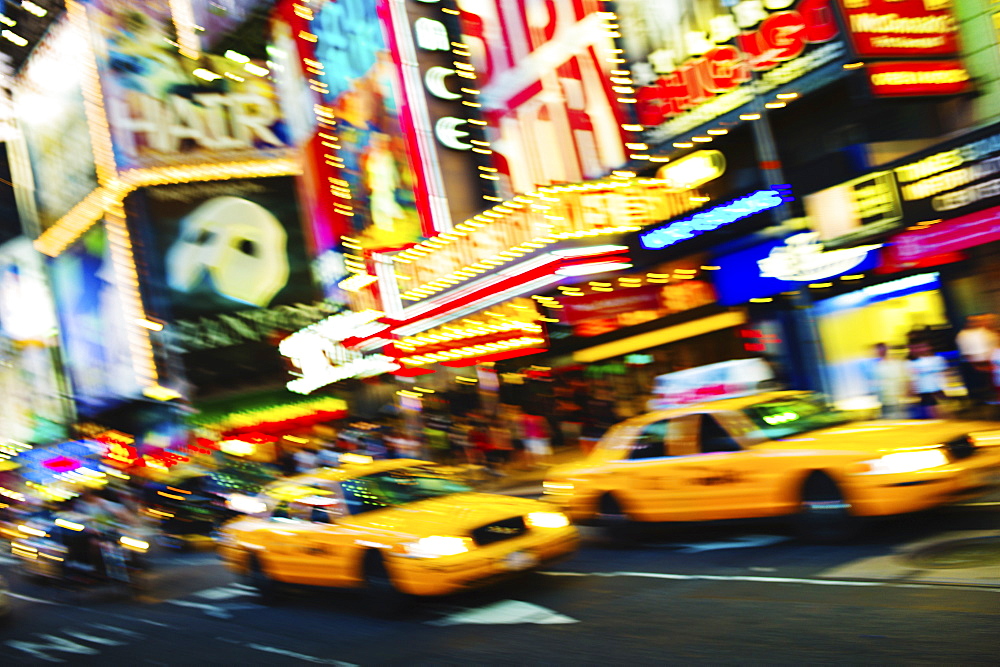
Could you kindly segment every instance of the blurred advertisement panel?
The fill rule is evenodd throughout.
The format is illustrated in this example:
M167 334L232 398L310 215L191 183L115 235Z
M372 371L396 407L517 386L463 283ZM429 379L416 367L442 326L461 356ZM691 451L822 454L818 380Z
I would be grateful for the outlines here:
M336 133L339 175L350 195L351 215L347 217L346 234L358 240L366 248L390 248L418 241L423 236L415 199L416 177L410 153L403 134L398 77L375 3L368 0L339 0L319 3L312 26L316 36L315 57L325 74L322 100L337 120Z
M144 262L151 287L148 309L168 323L165 332L173 352L182 354L189 381L198 387L203 384L263 380L271 373L284 374L285 368L275 348L279 337L324 318L338 307L323 303L311 275L293 177L270 178L167 185L145 188L126 199L126 206L145 242Z
M140 391L128 344L121 293L117 285L106 233L103 224L94 226L56 258L48 261L62 337L63 355L81 416L88 417L127 398L138 396Z
M104 89L104 98L115 146L115 158L120 169L233 161L286 156L289 142L265 61L203 52L199 59L183 58L172 45L173 25L167 0L150 0L139 3L128 0L95 0L89 7L95 50Z
M269 4L270 0L188 0L194 25L200 27L201 40L203 48L211 48L223 36L254 16L254 11Z
M61 396L62 384L55 362L54 350L58 343L54 306L43 271L41 259L27 238L21 237L0 246L0 394L6 399L0 403L0 432L6 437L21 441L46 441L60 435L62 426L70 421L68 406Z
M626 120L618 93L613 90L611 57L615 44L600 1L551 0L547 2L514 3L497 0L458 0L463 39L472 55L481 107L503 197L557 182L577 182L604 176L627 161L621 125Z
M774 2L747 2L729 3L718 0L618 0L614 3L620 24L622 49L636 87L638 121L648 128L647 141L658 144L717 120L736 121L739 113L754 97L755 89L746 84L756 77L756 95L781 92L781 86L795 82L797 92L803 92L802 79L811 74L827 79L844 75L839 65L848 52L839 32L833 0L778 0Z
M97 186L97 180L82 92L85 60L79 55L86 50L86 37L65 19L54 23L47 35L33 51L14 87L14 111L27 148L35 189L27 195L35 210L30 212L21 209L22 215L27 214L29 224L37 221L41 231L46 230Z
M251 307L261 308L312 300L315 295L307 258L292 177L269 178L167 185L145 188L136 200L142 202L141 219L147 221L154 237L155 256L162 259L153 279L166 288L170 318L178 320L241 310Z

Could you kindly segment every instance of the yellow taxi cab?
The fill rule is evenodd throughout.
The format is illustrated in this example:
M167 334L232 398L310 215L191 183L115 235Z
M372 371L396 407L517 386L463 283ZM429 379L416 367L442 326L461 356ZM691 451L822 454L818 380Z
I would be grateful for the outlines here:
M366 589L368 603L377 611L387 611L408 597L442 595L473 588L571 556L578 547L578 532L565 515L539 500L473 492L443 469L423 460L397 459L377 461L345 454L340 467L319 469L270 484L260 495L257 513L232 520L221 527L217 549L230 569L244 576L266 600L283 584Z
M584 461L551 469L543 483L544 499L553 502L575 522L599 524L620 535L642 522L689 522L788 516L794 518L803 537L815 541L837 541L853 534L858 518L909 513L979 495L993 488L1000 462L1000 423L953 420L851 421L840 412L830 409L820 395L798 391L768 391L688 404L636 416L611 428Z

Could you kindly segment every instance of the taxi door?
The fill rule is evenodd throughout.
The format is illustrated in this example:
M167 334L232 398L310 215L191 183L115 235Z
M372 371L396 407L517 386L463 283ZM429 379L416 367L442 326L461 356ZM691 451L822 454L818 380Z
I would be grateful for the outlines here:
M768 503L767 482L773 475L767 471L768 460L747 446L748 442L744 435L753 425L742 423L740 414L719 412L689 415L687 434L690 439L685 445L688 453L681 457L680 469L685 520L698 521L766 516L769 512L765 509Z
M319 504L301 501L306 499L279 503L272 514L265 545L275 577L283 581L308 585L327 586L337 585L337 561L344 558L343 548L338 548L335 537L335 524L331 524L331 514L337 514L334 504Z
M611 463L609 485L625 504L624 508L635 521L670 521L677 505L676 467L678 462L669 452L670 435L673 428L673 420L661 420L646 425L634 437L626 457Z

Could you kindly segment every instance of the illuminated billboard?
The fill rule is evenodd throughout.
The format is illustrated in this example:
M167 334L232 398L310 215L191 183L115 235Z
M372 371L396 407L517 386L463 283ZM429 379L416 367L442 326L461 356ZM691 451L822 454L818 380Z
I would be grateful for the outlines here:
M782 0L764 3L756 2L725 3L718 0L619 0L615 3L621 34L620 40L636 90L636 119L647 128L646 141L660 144L726 115L734 116L758 94L768 93L831 66L830 76L839 76L839 64L846 53L831 0ZM744 85L756 78L755 86Z
M289 143L266 62L244 56L204 53L197 60L182 56L171 43L174 26L167 0L136 3L129 0L94 0L88 7L96 58L102 81L104 101L114 145L116 163L120 169L213 163L288 156Z
M943 55L952 55L958 52L958 23L952 15L950 0L839 0L850 34L854 53L861 57L885 57Z
M41 232L49 228L98 185L85 110L82 88L85 78L85 61L79 54L86 51L86 36L67 20L63 19L55 22L39 45L33 50L14 87L14 112L26 146L34 185L19 201L20 211L27 224L37 223ZM15 174L19 187L25 183L25 179Z
M49 260L49 270L60 326L63 357L81 417L89 417L128 398L139 396L141 391L129 346L122 294L116 282L116 272L105 227L99 224L92 227L55 259Z
M126 205L136 218L146 223L155 240L149 266L155 283L163 287L171 320L186 320L255 308L273 308L279 305L310 302L316 297L308 262L292 177L269 178L166 185L147 188L127 199Z
M505 2L501 0L457 0L463 42L471 54L474 78L470 79L478 93L476 103L487 125L487 135L502 198L532 190L541 185L601 178L627 161L626 136L620 125L627 122L622 99L627 98L626 88L614 84L615 51L612 15L602 11L603 2L556 0L541 3Z
M166 324L162 335L182 361L188 381L199 394L229 384L230 388L264 382L284 376L285 368L276 347L281 336L314 323L341 308L322 301L312 278L292 176L166 185L144 188L129 196L125 203L138 237L143 239L140 262L147 274L147 312Z
M0 356L4 361L0 366L0 413L0 431L5 437L24 442L48 440L44 433L55 425L62 426L70 421L67 403L62 398L62 387L53 352L58 343L54 305L39 255L26 237L19 237L0 246Z

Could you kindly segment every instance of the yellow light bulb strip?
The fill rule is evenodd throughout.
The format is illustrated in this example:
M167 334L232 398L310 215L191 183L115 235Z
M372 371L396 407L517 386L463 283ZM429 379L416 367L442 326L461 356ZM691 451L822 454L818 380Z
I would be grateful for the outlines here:
M36 239L34 243L37 250L51 257L57 256L84 233L108 211L121 204L126 196L138 187L188 182L289 175L298 174L301 168L297 161L287 158L199 165L162 167L126 170L121 175L94 190Z
M625 178L546 187L505 201L455 226L452 232L428 239L394 256L399 279L408 283L405 288L400 284L400 299L416 302L438 293L475 276L514 261L525 255L563 240L587 238L636 231L642 227L693 209L698 204L690 198L690 191L676 189L665 180L650 178ZM449 273L420 281L434 263L422 260L441 252L462 252L461 245L472 245L473 238L481 230L492 233L498 223L508 223L512 216L520 216L522 226L543 233L529 239L522 239L515 245L469 264L462 264ZM598 223L588 229L579 229L580 221L552 214L553 205L561 205L566 200L599 191L622 192L624 202L615 218L620 224L602 226ZM651 200L667 210L652 209Z
M88 45L79 56L82 60L84 69L84 80L82 84L85 114L88 127L88 132L93 152L98 183L105 184L115 180L117 176L117 169L115 161L111 133L103 100L103 94L97 64L93 51L90 47L90 30L85 6L75 0L66 0L66 11L73 28L81 33L84 43Z
M180 54L185 57L196 60L200 57L200 41L197 32L191 0L169 0L169 7L176 34Z
M150 330L139 324L147 319L139 288L139 280L123 207L118 204L111 207L105 217L105 223L113 269L115 274L115 282L120 292L128 342L133 368L142 385L146 387L155 386L158 381L158 376L150 334Z

